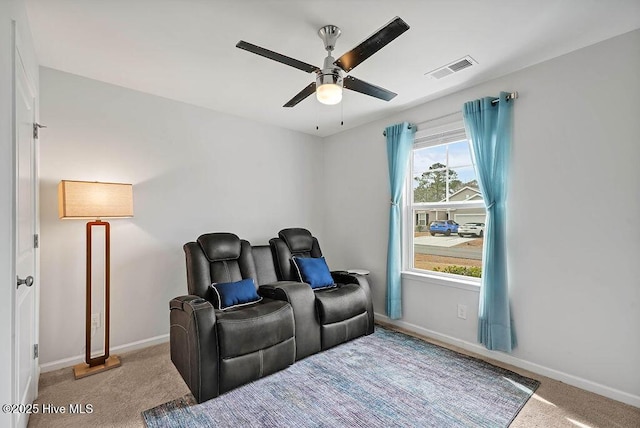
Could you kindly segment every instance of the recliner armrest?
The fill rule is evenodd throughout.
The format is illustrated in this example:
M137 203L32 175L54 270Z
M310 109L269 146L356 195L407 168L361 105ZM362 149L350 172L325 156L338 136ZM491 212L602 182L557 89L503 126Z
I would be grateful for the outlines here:
M359 282L358 277L364 277L361 275L352 274L347 271L340 270L342 271L332 271L330 272L334 282L338 283L347 284L354 283L358 284Z
M367 334L372 334L375 328L374 323L374 315L371 288L366 275L354 274L344 271L333 271L331 274L333 279L336 284L358 284L361 286L367 297L367 311L369 320Z
M215 311L211 303L201 297L193 295L175 297L170 302L170 339L171 359L192 392L197 402L202 402L219 395L218 370L218 346Z
M308 284L295 281L279 281L262 285L259 286L258 292L261 296L273 299L286 301L290 302L287 296L297 294L295 293L308 294L306 290L313 292Z
M170 301L170 310L176 309L184 311L190 314L196 311L202 310L206 310L209 308L213 309L212 304L207 300L195 295L187 295L181 296L175 298ZM215 324L215 311L211 310L211 315L213 318L213 324Z
M296 356L296 361L305 357L318 352L321 350L320 325L316 315L315 298L315 294L309 285L305 283L290 281L278 281L278 282L262 285L258 289L259 294L264 297L288 302L292 306L295 324Z

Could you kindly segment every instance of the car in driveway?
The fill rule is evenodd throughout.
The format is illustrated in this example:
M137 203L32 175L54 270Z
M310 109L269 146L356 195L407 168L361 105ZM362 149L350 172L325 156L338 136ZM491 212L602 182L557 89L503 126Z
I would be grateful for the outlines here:
M484 223L465 223L458 228L458 235L462 237L466 236L470 236L483 237L484 233L485 225Z
M459 224L458 224L452 220L438 220L430 223L429 231L432 236L434 236L438 233L443 234L447 236L451 235L451 233L458 233Z

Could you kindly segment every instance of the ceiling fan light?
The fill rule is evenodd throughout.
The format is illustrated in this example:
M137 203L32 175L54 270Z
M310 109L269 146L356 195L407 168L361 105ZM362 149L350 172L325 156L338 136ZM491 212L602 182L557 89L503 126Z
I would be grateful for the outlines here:
M324 84L316 88L316 92L317 100L322 103L328 105L334 105L340 103L342 99L342 85L332 84Z
M337 68L329 68L327 67L320 72L316 79L316 96L318 101L327 105L334 105L340 103L342 99L343 79L340 72ZM325 61L326 65L334 59L329 55Z

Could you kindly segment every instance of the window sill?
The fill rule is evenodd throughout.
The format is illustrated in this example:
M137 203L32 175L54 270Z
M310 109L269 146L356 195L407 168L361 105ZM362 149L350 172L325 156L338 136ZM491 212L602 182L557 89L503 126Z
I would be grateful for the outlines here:
M480 279L467 279L458 277L441 275L414 271L402 271L402 278L425 283L434 284L442 286L452 287L470 291L478 292L479 294L481 284Z

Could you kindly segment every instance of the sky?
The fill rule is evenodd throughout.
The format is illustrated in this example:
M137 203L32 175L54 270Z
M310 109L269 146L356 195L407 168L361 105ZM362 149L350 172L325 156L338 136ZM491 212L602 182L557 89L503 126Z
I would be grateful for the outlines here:
M463 182L467 182L476 179L476 175L473 167L470 146L467 140L458 142L428 147L420 149L414 151L413 168L413 177L419 177L435 163L447 164L447 151L448 149L449 168L456 171L459 179Z

